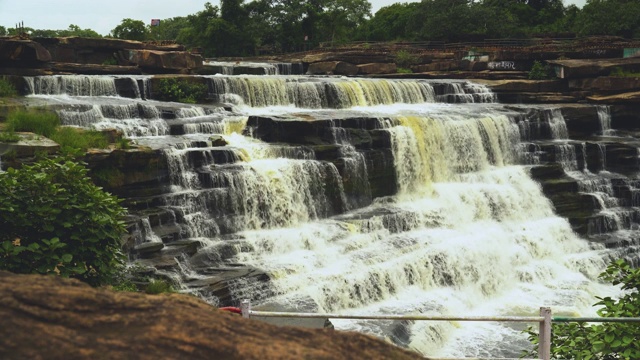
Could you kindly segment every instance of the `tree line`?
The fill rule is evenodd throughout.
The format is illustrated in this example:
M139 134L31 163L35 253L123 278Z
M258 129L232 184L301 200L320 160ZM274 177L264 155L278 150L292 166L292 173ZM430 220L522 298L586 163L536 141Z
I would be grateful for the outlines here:
M125 19L110 32L109 36L122 39L136 40L175 41L202 50L205 56L247 56L262 53L292 52L314 48L325 42L337 44L355 41L443 41L447 42L474 41L490 38L521 38L545 36L563 37L570 36L611 35L640 38L640 0L588 0L582 9L572 5L565 5L562 0L424 0L420 2L396 3L382 8L371 15L371 4L366 0L220 0L220 7L207 2L202 10L190 15L161 20L158 26L150 26L139 20ZM71 25L65 30L40 30L27 28L32 37L45 36L73 36L100 37L95 31ZM17 30L0 27L0 35L10 35Z

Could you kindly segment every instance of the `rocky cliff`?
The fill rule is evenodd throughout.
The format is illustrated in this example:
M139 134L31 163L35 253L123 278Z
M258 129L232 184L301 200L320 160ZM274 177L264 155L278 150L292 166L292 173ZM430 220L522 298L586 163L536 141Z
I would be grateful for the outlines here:
M2 325L0 329L0 357L7 360L28 359L207 359L350 359L355 358L378 359L414 359L420 356L366 335L325 330L316 330L288 327L278 327L255 320L247 319L218 310L193 297L182 295L150 295L95 289L76 280L62 279L55 276L22 275L0 272L0 293Z

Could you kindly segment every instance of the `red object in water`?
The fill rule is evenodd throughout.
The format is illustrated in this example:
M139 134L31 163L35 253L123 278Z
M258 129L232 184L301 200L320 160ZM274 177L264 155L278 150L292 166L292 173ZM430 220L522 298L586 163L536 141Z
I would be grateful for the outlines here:
M234 307L222 307L218 310L228 311L233 313L240 314L242 313L240 308Z

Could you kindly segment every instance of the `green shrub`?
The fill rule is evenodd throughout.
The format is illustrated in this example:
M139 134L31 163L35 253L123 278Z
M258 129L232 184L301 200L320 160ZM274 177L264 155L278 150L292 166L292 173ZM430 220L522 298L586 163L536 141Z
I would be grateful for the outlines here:
M147 286L145 290L145 292L148 294L174 293L176 292L172 285L166 281L165 280L153 279Z
M555 323L552 328L551 349L552 359L640 359L640 328L637 323L620 323L606 322L593 325L588 325L584 323ZM618 260L609 265L605 272L601 273L599 278L614 285L621 285L625 293L618 299L596 297L599 301L593 305L601 307L596 311L600 317L640 317L640 269L633 269L624 260ZM533 343L537 345L538 335L530 330L528 332Z
M14 111L8 114L7 119L7 130L12 131L17 131L32 132L49 138L56 130L60 123L58 116L54 113L50 112L31 111L17 110L19 111Z
M118 65L118 63L116 59L112 57L112 58L105 59L102 63L102 65Z
M0 97L13 97L17 96L17 91L11 82L10 82L4 78L0 78Z
M23 273L58 274L62 276L78 278L94 286L108 283L122 268L124 257L120 250L120 238L126 232L123 220L126 211L120 206L118 199L94 185L87 176L87 168L67 158L60 158L42 159L30 166L25 165L19 170L11 168L0 174L0 246L0 269Z
M21 140L21 137L16 134L12 131L8 131L4 132L0 132L0 142L9 143L13 143L17 142Z
M199 83L194 83L186 79L166 78L168 79L161 79L159 84L157 98L164 101L173 101L185 103L195 103L202 102L205 100L208 93L208 89L206 85Z
M72 127L58 127L55 131L49 138L59 144L63 153L67 153L74 154L80 152L86 152L87 149L92 148L106 148L108 145L108 140L105 134L101 132L93 130L84 130Z
M396 51L395 57L396 65L401 68L410 68L410 66L417 64L419 61L419 57L405 50L401 50L397 52Z
M539 80L548 79L552 77L552 71L551 67L547 64L548 65L543 65L540 61L535 61L528 75L529 80Z
M397 69L397 73L413 73L413 71L411 69L399 67Z

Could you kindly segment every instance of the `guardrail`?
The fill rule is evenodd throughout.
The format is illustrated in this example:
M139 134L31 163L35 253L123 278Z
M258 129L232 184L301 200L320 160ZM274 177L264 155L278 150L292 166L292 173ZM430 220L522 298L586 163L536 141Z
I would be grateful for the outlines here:
M539 329L538 359L551 360L551 354L550 349L551 343L551 330L552 322L627 322L640 323L640 317L563 317L561 316L553 317L550 307L540 307L539 316L451 316L417 315L357 315L285 312L257 311L251 309L251 304L249 300L242 300L240 308L240 312L243 317L248 318L252 316L279 318L319 318L342 319L388 320L410 320L433 321L464 321L487 322L514 322L539 323ZM476 358L464 358L460 359L446 358L430 358L434 360L483 360ZM503 358L499 360L510 360L512 359ZM532 359L518 359L521 360L534 360Z

